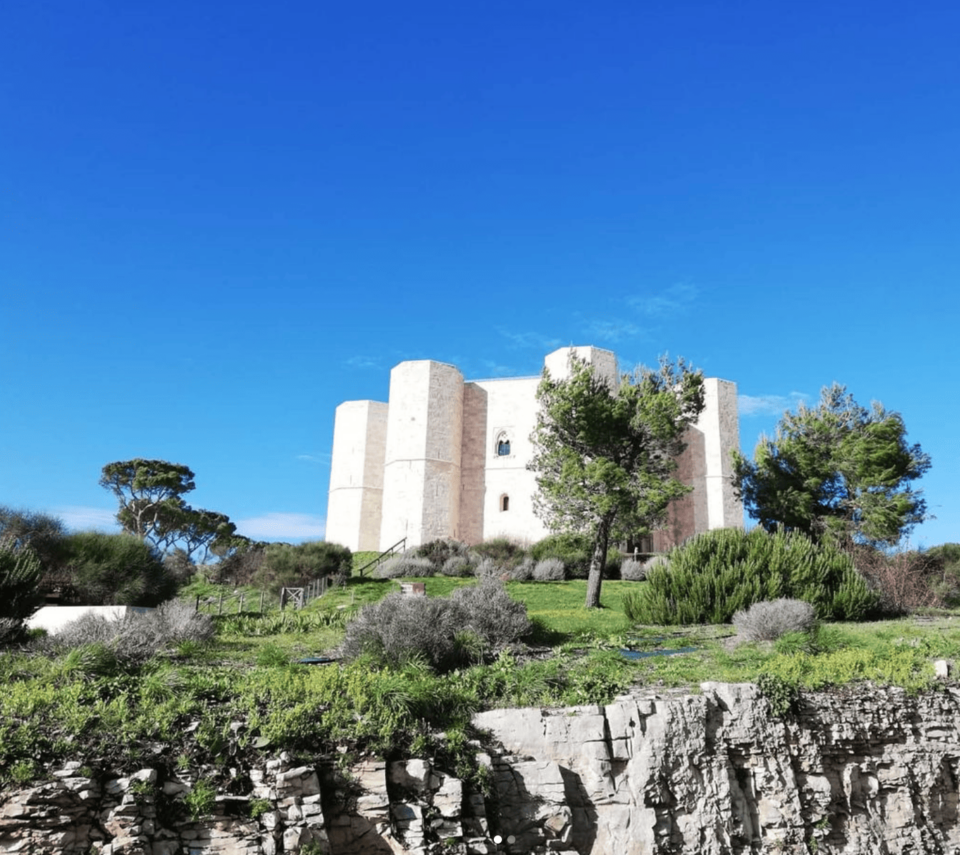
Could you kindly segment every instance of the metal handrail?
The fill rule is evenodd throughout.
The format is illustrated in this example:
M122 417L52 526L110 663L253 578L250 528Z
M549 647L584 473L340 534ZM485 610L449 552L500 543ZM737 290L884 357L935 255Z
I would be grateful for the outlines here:
M403 551L405 551L405 545L407 538L405 537L381 553L374 559L364 565L357 571L360 576L364 575L365 570L375 565L378 567L386 557L393 554L397 551L398 547L403 546Z

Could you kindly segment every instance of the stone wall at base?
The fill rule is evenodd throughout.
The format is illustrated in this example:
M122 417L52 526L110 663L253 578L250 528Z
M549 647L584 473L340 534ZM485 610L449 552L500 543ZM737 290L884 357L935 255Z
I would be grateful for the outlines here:
M485 735L480 761L488 767L490 788L486 798L424 759L388 762L366 758L334 774L337 764L300 765L284 754L246 772L251 784L246 795L219 795L201 818L191 820L187 808L198 782L191 778L160 778L155 768L98 783L76 763L68 763L37 784L0 793L0 852L39 855L277 855L281 853L464 855L575 853L598 855L726 855L730 853L906 853L938 855L960 851L960 690L952 687L912 697L899 689L862 687L802 695L786 717L775 717L755 686L706 683L699 691L645 691L621 698L609 705L550 710L497 710L476 716L475 723Z

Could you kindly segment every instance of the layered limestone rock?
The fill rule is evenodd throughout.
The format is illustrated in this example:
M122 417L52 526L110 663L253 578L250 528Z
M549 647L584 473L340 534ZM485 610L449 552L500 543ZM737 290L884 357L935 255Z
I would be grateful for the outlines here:
M487 735L481 760L490 770L487 799L425 760L299 765L285 754L247 772L251 783L248 795L219 795L193 820L187 808L198 803L198 782L191 778L160 778L154 768L99 783L76 763L67 764L39 784L0 794L0 852L132 855L234 855L412 853L487 855L494 853L581 853L725 855L729 853L951 853L960 851L960 691L949 688L915 697L896 689L857 688L834 693L803 694L786 717L773 717L768 703L752 685L704 684L700 693L664 692L631 695L609 705L550 710L501 710L477 715L475 722Z
M702 693L628 697L608 706L549 711L531 709L487 712L475 719L505 751L494 759L496 791L500 799L499 826L509 852L570 851L589 853L722 855L747 852L936 853L960 851L957 780L960 775L960 695L955 689L913 698L898 689L859 689L841 693L806 695L797 702L795 713L782 719L771 716L769 705L753 685L703 684Z

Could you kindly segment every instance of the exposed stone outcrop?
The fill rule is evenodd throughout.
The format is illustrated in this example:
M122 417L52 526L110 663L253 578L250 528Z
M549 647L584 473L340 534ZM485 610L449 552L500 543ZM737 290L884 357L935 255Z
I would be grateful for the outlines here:
M949 689L913 697L898 689L857 688L834 693L804 694L786 718L773 717L766 701L752 685L704 684L700 693L660 691L622 698L610 705L557 710L499 710L478 715L475 722L489 737L480 760L489 766L491 788L487 799L424 759L387 763L369 758L353 764L299 765L286 754L250 771L249 794L217 797L196 820L186 808L199 802L197 780L173 776L163 781L153 768L99 783L76 763L69 763L36 785L0 794L0 852L130 855L270 855L298 852L364 855L368 853L581 853L725 855L729 853L949 853L960 851L960 691Z

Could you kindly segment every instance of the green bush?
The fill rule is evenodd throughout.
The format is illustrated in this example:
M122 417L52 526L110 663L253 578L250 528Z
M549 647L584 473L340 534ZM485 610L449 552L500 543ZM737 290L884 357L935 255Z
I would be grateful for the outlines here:
M588 574L592 550L592 540L588 535L565 533L550 535L534 544L530 549L530 556L537 561L553 558L559 559L564 563L568 578L586 578Z
M0 633L0 637L15 635L19 630L23 621L33 613L40 604L40 600L37 587L42 573L40 558L28 547L16 548L0 543L0 616L8 631Z
M488 559L499 567L504 573L508 573L526 557L526 551L523 546L505 537L500 537L489 540L472 547L470 551L484 559Z
M813 605L819 620L848 621L865 619L875 613L879 600L855 568L849 556L826 543L817 544L801 533L782 531L768 533L758 527L749 532L736 529L720 529L700 534L669 554L669 565L649 570L645 589L623 600L626 615L634 622L658 625L727 624L736 612L747 609L755 603L786 597L802 600Z
M323 541L314 541L294 545L282 543L269 544L264 551L263 558L255 578L255 584L259 587L277 590L283 587L300 587L327 576L338 576L346 578L351 573L352 555L348 547Z
M152 546L132 535L88 531L68 535L63 542L64 567L78 598L85 605L110 605L153 606L173 596L175 592L175 583Z
M438 572L449 559L456 557L467 557L468 548L464 543L450 538L440 538L415 547L410 551L409 556L415 558L428 559Z

